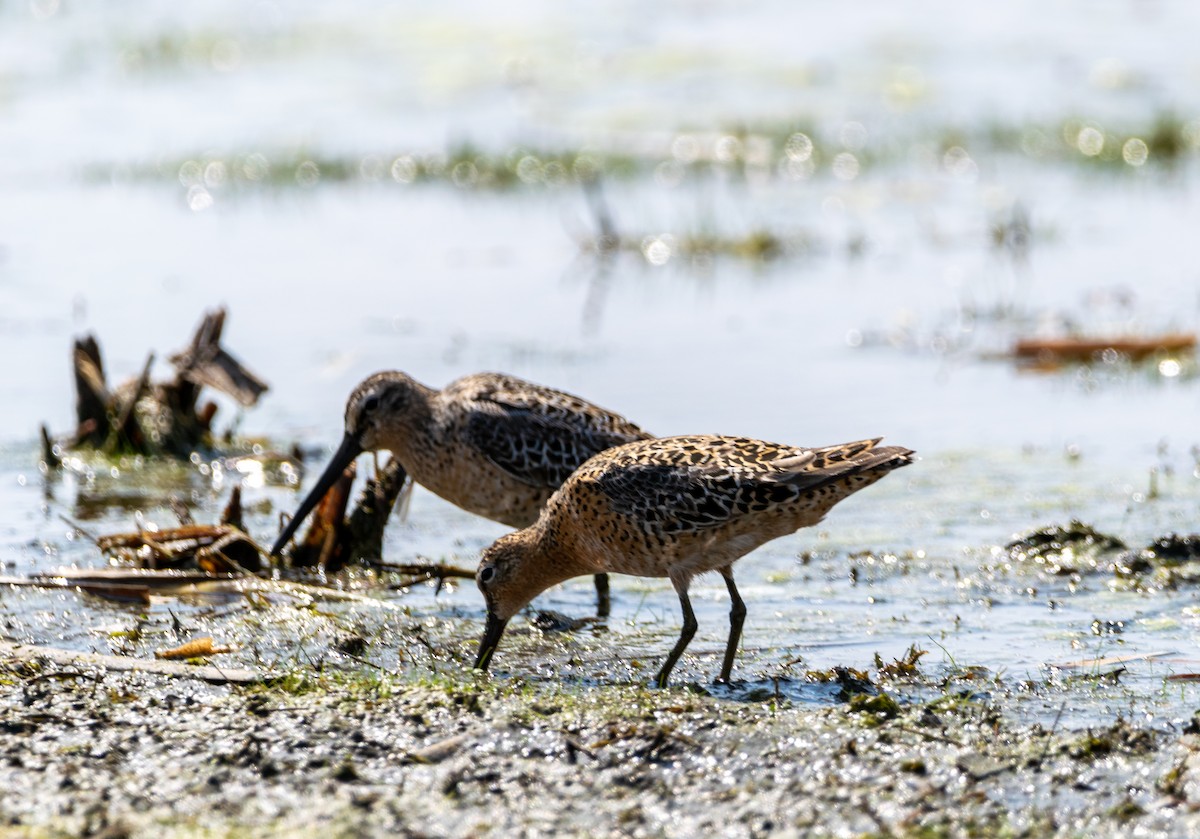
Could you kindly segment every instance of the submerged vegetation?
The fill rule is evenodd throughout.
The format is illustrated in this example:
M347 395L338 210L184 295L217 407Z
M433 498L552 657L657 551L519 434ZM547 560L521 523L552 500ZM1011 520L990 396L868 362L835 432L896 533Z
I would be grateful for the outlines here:
M206 209L218 194L260 189L311 188L323 183L352 183L405 186L441 182L462 190L561 189L595 182L649 177L668 188L692 178L713 176L744 178L754 182L797 182L824 176L849 183L874 168L913 166L964 181L974 181L986 156L1016 155L1038 163L1069 163L1132 172L1146 168L1174 169L1200 154L1200 117L1187 120L1165 111L1143 127L1107 128L1094 120L1070 118L1057 125L994 126L973 132L958 128L907 138L876 139L863 123L847 122L833 136L793 123L678 132L672 135L598 141L574 149L515 145L507 150L462 143L441 151L374 151L356 155L336 156L301 149L202 155L183 159L157 161L149 165L119 162L89 170L94 178L178 181L192 209Z

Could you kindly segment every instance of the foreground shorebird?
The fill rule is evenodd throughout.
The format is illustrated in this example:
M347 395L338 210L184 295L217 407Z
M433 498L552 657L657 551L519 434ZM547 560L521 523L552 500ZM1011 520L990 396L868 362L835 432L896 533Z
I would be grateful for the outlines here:
M569 394L499 373L480 373L461 378L439 391L428 388L400 371L376 372L358 385L347 400L344 438L324 471L270 551L276 556L347 466L363 451L390 450L414 481L467 511L513 527L531 526L554 491L587 459L610 447L651 436L623 417ZM608 594L607 577L598 573L596 583L601 613L607 613Z
M719 680L728 683L746 609L734 582L732 565L740 557L768 541L819 522L838 501L914 460L914 453L905 447L878 447L879 438L810 450L737 437L684 436L635 442L603 452L587 462L554 494L534 525L502 537L483 552L476 579L487 604L487 624L474 667L486 670L508 620L543 590L572 577L603 572L670 578L679 597L683 615L682 633L655 679L662 686L698 628L687 591L695 575L714 570L722 573L731 598L730 629Z

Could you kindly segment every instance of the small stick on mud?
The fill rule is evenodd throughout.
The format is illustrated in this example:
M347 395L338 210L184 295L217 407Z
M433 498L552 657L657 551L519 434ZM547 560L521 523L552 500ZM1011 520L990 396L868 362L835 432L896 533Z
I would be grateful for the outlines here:
M124 656L106 655L15 643L0 640L0 659L24 662L49 661L56 664L98 668L116 672L143 672L167 676L197 679L216 684L250 684L262 681L264 676L251 670L239 668L224 668L206 665L191 665L168 661L133 658Z
M436 742L421 749L409 752L402 763L425 764L434 764L442 762L460 751L477 735L473 732L465 732Z

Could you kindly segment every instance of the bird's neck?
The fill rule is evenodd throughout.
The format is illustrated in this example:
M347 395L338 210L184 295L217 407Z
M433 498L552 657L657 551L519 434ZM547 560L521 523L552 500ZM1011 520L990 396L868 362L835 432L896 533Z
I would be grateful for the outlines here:
M383 446L398 457L408 466L414 459L420 459L441 446L443 442L438 436L438 425L432 400L435 392L418 383L412 382L412 395L402 414L391 423Z
M584 561L584 554L579 551L577 545L568 536L567 532L560 529L554 517L543 515L527 530L532 535L530 553L537 555L537 566L545 570L545 588L578 576L590 575L598 571Z

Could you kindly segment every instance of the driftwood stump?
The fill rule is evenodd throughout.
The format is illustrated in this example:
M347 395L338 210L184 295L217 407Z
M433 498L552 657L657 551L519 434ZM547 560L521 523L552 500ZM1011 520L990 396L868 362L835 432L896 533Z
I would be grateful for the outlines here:
M69 443L70 447L88 446L110 454L130 453L187 457L198 448L210 446L215 403L199 401L202 387L207 386L229 395L241 405L251 407L269 387L230 354L219 344L227 312L222 308L205 315L186 349L169 357L176 371L173 380L152 383L150 376L154 355L149 356L139 377L113 390L108 387L98 339L91 334L75 340L72 358L76 390L76 430Z

